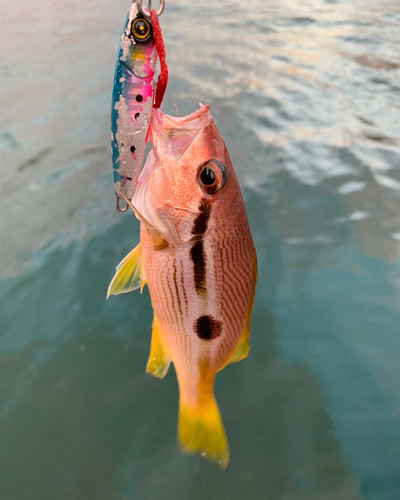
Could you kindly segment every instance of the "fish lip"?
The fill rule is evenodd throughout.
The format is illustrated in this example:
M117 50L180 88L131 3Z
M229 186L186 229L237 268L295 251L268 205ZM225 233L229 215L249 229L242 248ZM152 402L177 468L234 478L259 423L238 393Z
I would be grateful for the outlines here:
M211 106L205 105L200 103L200 108L189 115L181 117L174 117L164 114L160 109L153 109L151 118L150 131L150 140L153 146L154 155L157 159L162 161L163 158L168 157L177 161L187 149L201 131L207 127L213 120L209 111Z
M164 130L167 130L180 127L185 124L193 121L209 113L210 105L204 105L200 103L200 108L188 115L181 117L173 117L169 115L163 115L162 120L162 125Z

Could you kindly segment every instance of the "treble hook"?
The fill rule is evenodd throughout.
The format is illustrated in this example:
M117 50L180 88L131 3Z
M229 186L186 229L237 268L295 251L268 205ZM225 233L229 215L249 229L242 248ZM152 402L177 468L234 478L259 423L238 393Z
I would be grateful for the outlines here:
M147 9L143 7L143 0L137 0L137 5L139 10L143 16L149 19L151 18L150 14L152 5L152 0L148 0L148 7ZM160 7L157 13L158 18L163 13L165 6L165 0L160 0Z

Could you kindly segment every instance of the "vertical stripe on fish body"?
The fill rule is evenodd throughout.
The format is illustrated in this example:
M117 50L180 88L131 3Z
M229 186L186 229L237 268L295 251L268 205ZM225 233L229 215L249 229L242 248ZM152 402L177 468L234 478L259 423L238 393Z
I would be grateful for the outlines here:
M115 72L112 105L112 131L111 135L115 189L119 196L131 199L135 188L137 179L143 160L152 107L156 64L157 57L150 20L144 18L139 12L136 1L134 0L129 11L122 36L118 54Z
M180 390L180 412L178 432L182 449L189 453L199 453L226 467L229 460L229 449L219 412L214 396L215 375L229 363L245 358L249 348L250 326L256 283L256 255L239 184L227 149L206 106L201 106L199 110L185 118L173 118L154 111L150 130L153 150L140 177L132 203L142 219L158 232L166 243L162 249L154 243L154 239L142 221L141 240L143 265L154 311L154 323L153 338L148 370L157 376L165 375L171 359L175 366Z

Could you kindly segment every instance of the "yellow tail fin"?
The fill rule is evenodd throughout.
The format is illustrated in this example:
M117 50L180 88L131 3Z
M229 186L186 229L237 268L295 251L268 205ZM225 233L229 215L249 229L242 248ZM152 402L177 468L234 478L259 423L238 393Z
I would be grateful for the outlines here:
M180 402L178 430L178 435L182 451L189 454L198 454L218 464L221 468L226 469L229 463L230 454L227 440L218 406L214 396L207 402L195 407L190 407Z

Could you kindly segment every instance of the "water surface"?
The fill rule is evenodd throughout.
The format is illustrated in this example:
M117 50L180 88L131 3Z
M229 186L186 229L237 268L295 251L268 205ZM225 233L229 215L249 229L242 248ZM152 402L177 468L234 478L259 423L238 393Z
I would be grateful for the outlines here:
M151 500L155 499L310 500L398 500L400 496L400 50L400 4L395 0L282 0L199 2L170 0L162 19L171 77L165 101L166 112L184 114L195 110L199 102L208 103L230 151L242 185L259 260L259 280L253 321L251 350L247 361L226 368L218 377L216 390L232 450L231 467L224 473L202 459L182 457L175 442L178 392L173 370L162 382L145 375L152 318L149 296L134 293L105 300L105 293L116 265L138 241L138 225L133 215L116 213L111 172L109 118L113 69L120 34L129 0L41 0L36 2L0 0L0 166L1 170L0 223L0 499L5 500Z

